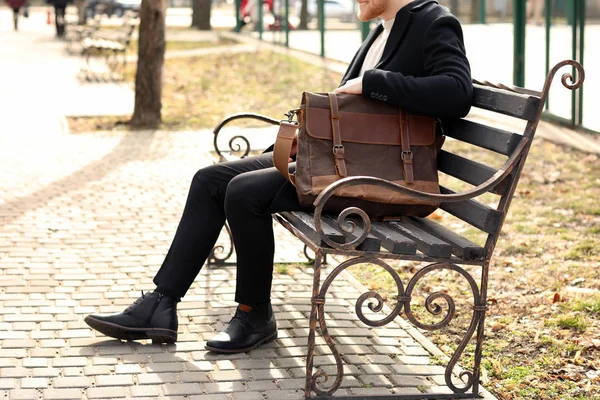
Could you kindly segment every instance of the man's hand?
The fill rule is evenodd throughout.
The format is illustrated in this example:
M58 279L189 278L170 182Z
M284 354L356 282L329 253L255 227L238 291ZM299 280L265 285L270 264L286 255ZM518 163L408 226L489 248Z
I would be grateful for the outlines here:
M355 78L348 81L342 86L334 90L334 93L339 94L337 93L358 94L362 94L362 77L357 77L359 78Z

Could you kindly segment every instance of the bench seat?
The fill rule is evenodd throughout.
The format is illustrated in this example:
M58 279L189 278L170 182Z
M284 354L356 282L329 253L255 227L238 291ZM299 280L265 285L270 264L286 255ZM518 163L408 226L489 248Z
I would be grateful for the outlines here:
M432 220L427 218L401 217L396 220L386 221L371 221L370 235L357 247L357 251L372 253L381 258L398 258L422 261L432 261L477 264L484 262L486 253L484 247L478 245L467 238L461 236ZM276 215L275 219L297 236L310 248L322 247L325 253L332 254L347 254L347 252L342 253L328 245L321 238L314 225L314 214L304 212L283 212ZM323 223L323 229L328 238L337 243L348 243L357 237L344 232L337 225L335 216L324 215L322 219Z

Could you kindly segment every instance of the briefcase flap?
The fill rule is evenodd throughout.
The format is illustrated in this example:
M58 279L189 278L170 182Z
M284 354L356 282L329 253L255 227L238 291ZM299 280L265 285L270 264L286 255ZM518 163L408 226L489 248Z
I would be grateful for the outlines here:
M342 142L349 142L370 144L401 145L400 125L401 121L401 113L406 112L397 107L366 99L359 95L338 94L339 119ZM302 111L307 134L313 138L329 140L333 140L329 100L326 94L305 92L303 96ZM433 144L435 140L435 119L431 117L408 114L409 141L411 146L428 146Z

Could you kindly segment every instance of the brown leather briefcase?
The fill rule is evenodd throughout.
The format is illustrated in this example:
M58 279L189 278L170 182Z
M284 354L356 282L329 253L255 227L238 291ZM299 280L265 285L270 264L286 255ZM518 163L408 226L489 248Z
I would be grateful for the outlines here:
M366 99L359 95L303 92L301 107L290 112L290 121L282 121L273 153L275 165L281 173L295 185L300 203L305 206L310 206L318 195L330 184L342 178L354 176L371 176L381 178L417 190L430 193L440 194L437 169L437 155L443 142L443 136L436 134L436 120L431 117L409 114L400 108ZM342 188L327 204L325 210L338 211L350 206L359 207L372 216L426 216L435 210L440 204L423 201L388 189L370 185L356 185ZM292 142L297 133L298 144L295 174L289 174L288 163ZM297 123L292 122L293 113L297 115Z

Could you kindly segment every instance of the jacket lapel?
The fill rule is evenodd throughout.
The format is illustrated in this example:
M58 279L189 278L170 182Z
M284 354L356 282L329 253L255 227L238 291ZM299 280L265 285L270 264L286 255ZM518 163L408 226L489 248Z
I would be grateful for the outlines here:
M344 85L348 80L355 78L359 75L362 65L370 47L377 37L383 30L382 24L380 22L369 34L361 46L358 50L353 60L349 66L340 84L340 86Z

